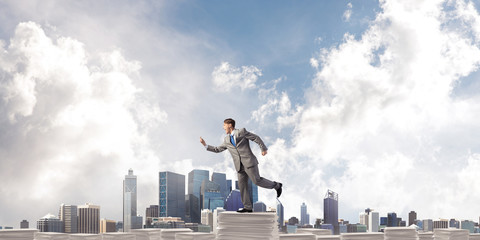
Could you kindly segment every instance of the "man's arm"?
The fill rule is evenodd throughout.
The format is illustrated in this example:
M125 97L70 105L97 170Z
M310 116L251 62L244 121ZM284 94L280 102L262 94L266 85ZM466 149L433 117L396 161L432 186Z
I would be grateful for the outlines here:
M223 151L227 149L227 147L222 143L223 144L217 147L209 145L208 146L202 137L200 137L200 143L206 147L206 150L218 153Z
M259 136L248 131L244 128L243 130L245 131L245 137L250 140L253 141L258 144L262 152L262 154L263 156L267 154L267 151L268 149L262 140Z

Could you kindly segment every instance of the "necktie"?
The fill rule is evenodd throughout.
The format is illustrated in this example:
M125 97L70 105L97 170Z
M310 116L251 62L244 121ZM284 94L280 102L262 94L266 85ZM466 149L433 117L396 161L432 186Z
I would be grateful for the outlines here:
M230 135L230 140L233 146L236 147L235 141L234 140L234 136L232 135Z

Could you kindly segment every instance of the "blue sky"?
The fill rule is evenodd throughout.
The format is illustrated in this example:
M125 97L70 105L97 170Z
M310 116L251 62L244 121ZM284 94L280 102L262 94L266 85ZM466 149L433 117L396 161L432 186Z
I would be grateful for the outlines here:
M11 196L0 200L0 225L16 225L24 218L32 223L49 212L56 213L60 204L83 204L87 202L102 206L102 217L121 221L122 198L121 183L129 168L133 169L139 180L138 207L141 216L147 206L158 203L158 172L167 170L185 174L195 168L227 173L228 178L237 179L229 153L214 154L205 151L197 139L201 135L210 145L220 144L223 137L222 122L227 117L236 118L238 125L260 135L270 149L267 157L260 157L258 147L253 147L260 161L260 173L267 178L284 183L285 217L299 216L302 202L307 203L312 222L323 215L323 197L328 188L338 192L340 197L340 217L357 223L359 212L372 207L383 216L393 210L406 219L409 211L416 210L420 219L455 218L477 220L480 213L477 203L480 197L475 184L480 166L479 115L480 18L477 1L333 1L119 1L115 2L81 1L4 1L0 2L0 87L1 105L0 168L1 196ZM275 206L274 191L261 189L259 198L269 206Z

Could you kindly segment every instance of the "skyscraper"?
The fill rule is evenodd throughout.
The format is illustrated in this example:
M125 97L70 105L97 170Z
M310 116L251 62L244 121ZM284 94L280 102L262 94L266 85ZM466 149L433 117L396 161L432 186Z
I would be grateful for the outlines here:
M48 214L45 216L37 221L37 228L39 231L40 232L63 232L63 223L59 218L52 214Z
M411 226L417 218L417 213L415 211L411 211L409 214L408 226Z
M339 234L338 213L338 194L330 190L328 190L325 196L324 201L324 220L325 224L330 224L333 226L334 230L334 234Z
M196 169L189 172L188 179L189 209L188 214L192 223L201 223L201 207L200 202L201 196L201 186L204 180L209 180L209 170L202 170Z
M216 183L212 181L206 180L204 180L201 186L201 193L200 204L202 209L209 209L213 212L217 207L224 207L224 199L222 195L220 186Z
M63 220L64 226L64 232L67 233L77 233L78 231L78 225L77 206L75 205L69 205L61 204L59 212L59 217L62 222Z
M28 229L29 227L29 222L27 220L23 220L20 224L20 228L23 229Z
M228 188L228 186L225 173L221 173L213 172L212 175L212 182L213 182L217 183L220 187L220 191L224 201L226 200L226 198L230 192Z
M397 218L397 214L394 212L390 212L392 213L388 213L387 218L387 227L397 227L398 225Z
M175 173L166 171L167 172L159 172L159 217L179 217L183 220L186 220L185 215L185 176L180 174Z
M301 212L300 225L303 226L309 224L309 222L307 220L307 205L304 203L302 203L301 208Z
M254 184L251 180L252 179L248 179L248 188L247 188L249 192L251 202L253 203L258 201L258 186ZM239 189L238 182L239 181L235 181L235 189Z
M374 233L379 231L379 213L377 212L373 212L373 211L369 213L368 218L368 231Z
M227 180L227 188L228 192L227 197L233 189L232 188L232 180Z
M116 232L116 221L112 220L105 219L101 219L100 222L100 233L115 232Z
M277 199L277 210L276 208L278 219L278 225L280 230L282 230L282 229L284 225L284 209L283 204L279 201Z
M128 174L123 182L123 232L129 232L132 228L132 217L137 217L137 176L133 175L133 170L129 168Z
M239 209L244 207L242 202L241 199L240 191L237 189L234 190L233 189L227 198L227 199L225 203L225 210L230 211L235 211Z
M100 219L100 206L94 205L90 205L88 202L84 205L78 206L78 233L97 234L99 233Z

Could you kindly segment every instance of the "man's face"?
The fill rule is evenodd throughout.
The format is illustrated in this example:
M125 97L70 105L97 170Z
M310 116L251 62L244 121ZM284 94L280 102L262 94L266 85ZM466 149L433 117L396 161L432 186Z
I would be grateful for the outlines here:
M231 134L231 133L233 130L233 128L231 124L228 124L224 123L223 125L224 131L225 129L226 134Z

